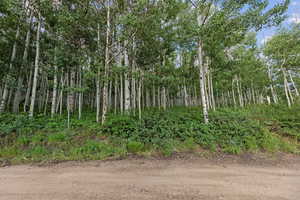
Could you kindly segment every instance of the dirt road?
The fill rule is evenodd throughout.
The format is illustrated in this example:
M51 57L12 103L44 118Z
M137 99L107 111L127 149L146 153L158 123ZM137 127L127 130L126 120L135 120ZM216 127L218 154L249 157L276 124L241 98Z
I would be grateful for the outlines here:
M288 200L300 200L300 162L295 163L291 166L258 165L235 163L228 161L224 163L218 163L207 161L201 159L165 160L156 160L132 159L128 160L101 162L75 163L65 163L52 166L43 167L33 166L15 166L0 168L0 200L118 200L165 200L169 199L176 200Z

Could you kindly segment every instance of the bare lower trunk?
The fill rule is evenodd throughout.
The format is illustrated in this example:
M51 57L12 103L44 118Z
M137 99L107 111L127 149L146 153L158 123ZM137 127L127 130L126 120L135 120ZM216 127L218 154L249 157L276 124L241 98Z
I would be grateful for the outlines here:
M68 95L69 103L69 109L70 113L73 113L75 109L75 91L74 93L75 85L75 76L76 74L74 70L76 69L71 69L70 75L69 78L69 91Z
M38 21L37 33L36 40L36 51L35 64L33 80L32 92L30 108L29 115L31 117L33 117L34 112L35 102L37 86L38 75L39 67L40 48L40 38L41 20L41 15L39 12Z
M242 93L240 85L240 79L238 78L236 78L236 85L239 99L239 103L241 107L245 106L243 104L243 100Z
M298 97L299 96L299 92L297 87L295 83L291 74L290 70L288 70L289 76L290 79L292 84L295 91L296 96Z
M213 82L212 78L212 74L210 71L209 75L210 77L209 81L210 80L209 84L210 88L210 92L211 106L214 111L216 110L215 100L214 91Z
M136 97L137 99L136 90L136 81L135 77L136 67L136 54L135 56L136 52L135 53L136 49L135 39L133 39L133 51L134 53L132 63L132 68L131 85L131 95L132 109L135 110L136 108Z
M54 58L54 71L53 88L52 96L51 111L51 116L53 119L56 109L55 109L56 107L57 91L58 82L57 73L57 69L58 71L56 63L57 59L56 56L56 52L57 50L55 46L54 55L55 53Z
M232 92L233 104L235 108L236 106L236 100L234 86L234 80L232 80Z
M202 109L203 113L204 123L208 123L209 121L208 117L207 100L205 90L205 72L203 60L203 54L202 43L203 42L199 41L198 46L198 55L199 73L200 90L202 102Z
M184 84L183 88L184 92L184 104L186 107L189 106L188 103L188 96L186 84L186 82L184 79Z
M291 101L289 91L287 78L285 69L282 67L281 68L283 74L284 82L284 87L285 93L287 100L288 106L291 107Z
M123 85L123 76L121 73L120 78L120 112L123 113L124 105L124 97L123 90L124 92L123 88L124 90Z
M163 86L162 91L162 104L163 110L166 110L167 106L167 99L166 94L166 90L165 86Z
M82 87L83 89L82 76L81 67L80 65L79 72L79 86L81 90L79 93L78 112L78 118L80 121L82 114L83 98L83 94Z
M117 76L115 76L114 92L114 109L115 115L117 112L117 108L118 106L117 101L118 103L117 99L118 95L117 96L118 92L118 83Z
M109 42L111 29L110 24L110 0L108 0L107 7L107 22L106 39L106 43L105 58L104 77L105 77L102 94L102 115L102 121L101 119L102 124L104 124L106 120L107 109L108 105L108 84L107 80L109 71L109 62L110 58L109 47Z
M277 104L278 102L277 96L274 89L273 85L272 81L273 83L272 76L272 72L271 67L268 67L268 74L270 82L271 82L270 85L271 92L274 103Z
M124 109L126 113L129 113L130 105L130 93L129 82L128 73L126 72L125 71L124 80L125 78L124 83L124 99L125 97ZM125 45L123 46L125 46L124 55L125 67L129 68L129 62L128 53L126 48L128 48L127 45L127 43L129 42L125 41Z
M142 108L141 104L142 100L142 87L143 77L143 73L141 73L141 76L138 87L138 107L139 117L140 121L142 117Z

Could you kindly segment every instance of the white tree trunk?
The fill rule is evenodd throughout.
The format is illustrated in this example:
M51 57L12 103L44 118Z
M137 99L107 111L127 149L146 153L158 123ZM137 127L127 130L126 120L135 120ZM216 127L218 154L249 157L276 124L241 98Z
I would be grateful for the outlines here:
M79 100L78 105L79 103L78 108L78 119L80 120L82 116L82 112L83 100L83 92L84 91L80 91L79 96ZM82 70L80 65L79 72L79 86L81 90L82 90L83 86L82 75Z
M110 60L109 43L111 31L110 16L110 0L108 0L107 3L107 25L106 36L106 40L105 59L104 76L105 78L103 87L102 98L102 119L101 121L103 125L104 124L106 120L107 109L108 105L108 82L109 64Z
M184 78L184 84L183 88L184 94L184 103L185 107L188 107L189 106L188 101L188 95L187 91L186 82Z
M54 55L55 53L54 58L54 72L53 89L52 95L51 112L51 116L53 119L56 109L55 109L56 107L57 91L58 84L57 69L58 71L57 66L57 59L56 55L57 49L55 46Z
M287 79L286 72L283 66L285 63L285 61L284 61L281 67L281 70L283 74L284 83L284 87L285 93L287 99L288 107L291 107L291 100L289 94L290 96L289 92L288 83Z
M143 78L143 74L141 71L141 75L138 87L138 107L139 117L140 121L142 117L142 108L141 104L142 100L142 88Z
M270 66L268 66L268 76L271 83L270 86L272 97L275 104L279 103L278 102L278 99L274 89L273 85L272 81L273 83L272 76L272 70Z
M164 85L162 88L162 104L163 110L166 110L167 106L167 102L166 91L166 89Z
M289 76L290 79L293 86L295 90L295 93L297 97L299 96L299 92L297 87L295 83L291 74L290 70L288 70Z
M202 109L203 113L204 123L208 123L209 121L208 115L207 100L205 90L205 72L203 60L203 54L202 43L200 40L198 43L198 55L199 73L200 91L201 95L202 105ZM201 20L198 20L198 24L199 22Z
M124 86L123 81L123 76L121 73L120 78L120 112L123 113L124 107L124 95L123 90L124 92L123 84Z
M130 105L130 90L129 86L130 87L129 83L128 74L129 73L125 72L124 79L125 79L124 82L124 96L125 100L124 105L124 109L127 114L129 113ZM128 48L127 46L128 42L126 41L125 40L124 51L124 56L125 66L128 70L129 66L129 61L127 49Z
M37 86L38 75L39 67L40 48L40 39L41 21L41 15L39 12L38 20L38 24L36 38L36 51L35 64L33 80L32 92L31 98L31 102L30 106L29 115L31 117L33 117L34 112L35 102Z

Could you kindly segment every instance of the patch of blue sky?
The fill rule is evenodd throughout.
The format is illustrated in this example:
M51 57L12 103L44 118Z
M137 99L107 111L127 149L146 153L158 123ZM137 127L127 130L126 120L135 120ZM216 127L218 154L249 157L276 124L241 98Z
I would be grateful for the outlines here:
M289 7L286 14L287 16L286 20L280 25L286 27L292 24L292 23L296 23L299 24L300 22L300 0L291 0ZM263 44L270 39L271 39L274 34L275 34L278 27L268 27L270 28L265 28L258 32L257 37L258 45L262 45ZM279 3L281 3L285 0L269 0L269 5L268 7L270 8Z

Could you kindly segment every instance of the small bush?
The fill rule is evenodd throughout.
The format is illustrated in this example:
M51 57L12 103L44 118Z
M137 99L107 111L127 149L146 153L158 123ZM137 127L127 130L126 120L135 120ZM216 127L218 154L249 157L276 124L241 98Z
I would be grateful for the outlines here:
M50 143L63 142L67 140L67 136L66 133L55 133L53 134L49 134L48 137L48 142Z
M144 147L144 144L140 142L134 141L129 141L127 144L127 148L128 152L133 153L137 153L143 151Z

